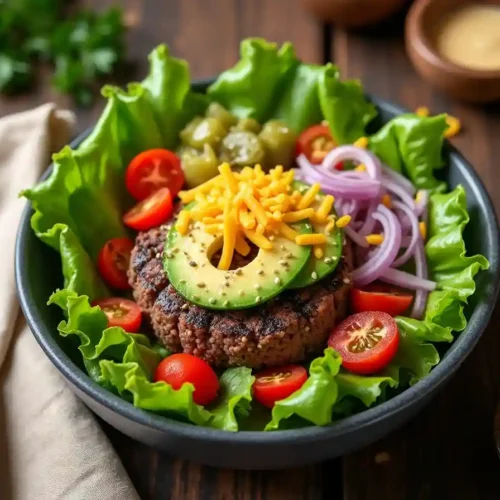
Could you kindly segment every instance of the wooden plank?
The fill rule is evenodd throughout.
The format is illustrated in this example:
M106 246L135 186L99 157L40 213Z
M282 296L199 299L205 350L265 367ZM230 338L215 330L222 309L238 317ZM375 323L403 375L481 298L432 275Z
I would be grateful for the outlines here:
M403 428L374 444L344 458L344 496L345 500L412 499L487 499L499 498L498 471L500 465L493 446L493 418L500 386L500 365L497 360L500 349L500 340L496 326L500 320L500 311L498 307L492 320L479 344L452 380L428 407ZM356 34L336 29L332 41L332 57L340 66L344 77L360 78L368 91L411 109L426 104L433 113L446 112L459 117L463 122L464 132L452 141L474 165L493 199L498 213L500 213L500 186L497 181L500 152L500 107L491 105L480 107L457 103L433 89L417 76L404 54L401 25L395 29L385 26L370 33Z

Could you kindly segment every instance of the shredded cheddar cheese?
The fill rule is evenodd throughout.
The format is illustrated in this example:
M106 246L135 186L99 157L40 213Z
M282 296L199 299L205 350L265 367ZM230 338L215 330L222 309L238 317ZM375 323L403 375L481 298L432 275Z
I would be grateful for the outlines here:
M315 220L320 223L326 222L328 216L332 209L335 199L332 195L326 195L323 199L319 207L314 215Z
M446 115L446 122L448 126L448 127L443 135L447 138L451 138L455 136L460 132L461 128L461 123L459 119L450 115Z
M180 234L184 235L187 234L189 227L190 217L190 213L186 211L181 211L181 213L180 213L177 221L176 228Z
M326 242L326 235L331 233L335 226L335 218L330 214L335 200L331 195L324 196L319 205L316 201L320 192L320 184L315 184L303 193L293 188L294 170L285 171L281 165L265 173L259 164L253 168L245 167L239 172L233 171L228 163L222 163L219 167L219 175L193 189L179 192L179 197L184 204L197 202L190 210L181 210L176 223L177 230L184 235L188 233L191 225L200 224L207 233L220 237L222 251L218 269L228 270L235 252L246 257L250 251L249 242L264 250L271 250L276 236L280 235L300 245L314 246L314 255L321 259L324 255L323 246ZM327 225L323 234L300 234L288 224L308 220ZM337 222L338 227L343 227L349 223L350 218L342 217Z
M426 240L427 234L427 227L426 223L422 221L423 222L419 222L419 229L421 236L423 240Z
M329 221L325 228L325 233L326 235L330 235L336 224L336 221L333 219Z
M355 146L360 148L365 149L368 147L368 138L366 137L360 137L360 138L356 140L353 144Z
M382 196L382 200L381 200L383 205L390 209L392 208L392 199L390 195L389 194L385 194Z
M319 259L323 258L324 252L321 246L315 246L313 250L314 256L318 259Z
M351 216L349 215L345 215L341 217L336 221L336 226L340 228L344 228L345 227L349 224L351 220Z
M297 207L299 211L300 210L307 209L311 204L314 200L316 196L320 191L321 187L319 183L314 183L308 190L302 197L302 198Z
M368 244L377 246L382 244L384 240L384 236L380 234L371 234L366 236L366 240Z
M311 234L301 234L295 237L295 243L299 245L321 245L326 243L327 239L325 235L320 233L315 233Z
M422 117L427 117L430 115L430 111L428 107L424 106L420 106L415 110L415 114Z

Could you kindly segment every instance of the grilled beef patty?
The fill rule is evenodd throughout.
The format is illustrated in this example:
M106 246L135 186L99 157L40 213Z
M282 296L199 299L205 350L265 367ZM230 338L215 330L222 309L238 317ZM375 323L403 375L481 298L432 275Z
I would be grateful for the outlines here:
M167 230L165 225L139 234L130 260L129 279L136 300L159 341L172 352L184 352L198 356L214 367L245 366L254 368L300 362L310 355L321 353L334 326L345 317L348 291L351 287L349 273L352 267L352 257L350 247L346 244L342 259L335 272L318 283L301 289L285 291L275 298L260 306L240 311L216 311L202 308L187 301L170 285L162 267L162 253Z

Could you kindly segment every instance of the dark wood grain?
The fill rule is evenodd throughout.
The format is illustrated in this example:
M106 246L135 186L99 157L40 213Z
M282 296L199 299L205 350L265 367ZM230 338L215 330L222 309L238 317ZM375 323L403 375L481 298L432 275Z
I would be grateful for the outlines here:
M500 384L500 365L497 360L500 352L500 339L498 332L500 313L498 307L491 322L477 347L442 393L420 414L405 427L375 444L344 458L344 500L413 499L500 499L500 485L498 481L500 464L496 455L493 438L493 422ZM433 113L447 112L459 117L463 121L464 131L452 141L476 167L500 214L500 186L498 182L498 159L500 155L500 111L497 106L475 107L456 103L434 90L416 76L404 52L401 31L386 26L369 34L360 35L338 30L334 33L331 53L346 77L361 78L368 91L412 109L422 105L428 106Z

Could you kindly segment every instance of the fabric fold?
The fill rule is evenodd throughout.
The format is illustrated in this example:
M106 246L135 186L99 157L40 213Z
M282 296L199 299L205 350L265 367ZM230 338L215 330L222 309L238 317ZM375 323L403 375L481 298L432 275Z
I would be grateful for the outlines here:
M72 392L41 350L22 317L16 295L14 273L14 249L16 233L25 201L18 198L18 192L36 183L44 168L48 165L51 153L60 149L69 140L74 120L73 113L57 109L55 105L49 103L35 109L0 119L0 224L2 228L0 251L0 273L3 285L0 289L0 458L0 498L20 500L135 500L139 498L113 448L91 413Z

